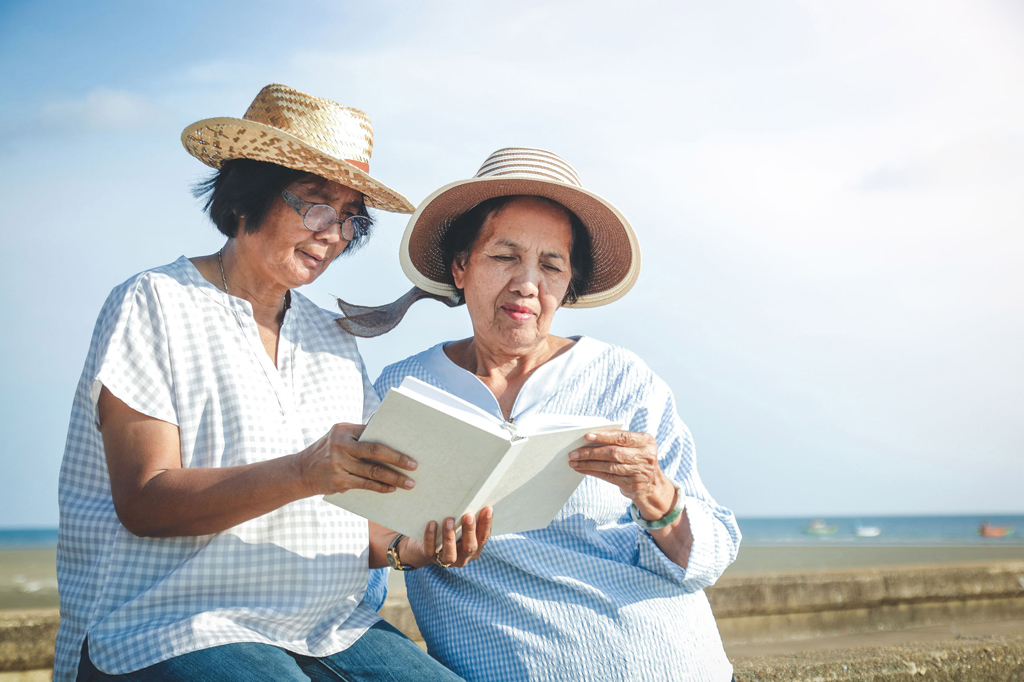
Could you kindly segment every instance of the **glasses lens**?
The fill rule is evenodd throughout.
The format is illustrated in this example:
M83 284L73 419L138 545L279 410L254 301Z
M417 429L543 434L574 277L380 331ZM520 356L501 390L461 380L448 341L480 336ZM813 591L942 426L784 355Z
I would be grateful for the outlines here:
M347 241L351 241L365 236L368 232L370 224L370 220L367 216L357 215L351 217L346 220L342 227L342 237Z
M323 231L336 221L337 217L337 212L331 207L320 203L309 208L304 218L304 224L307 229L316 232Z

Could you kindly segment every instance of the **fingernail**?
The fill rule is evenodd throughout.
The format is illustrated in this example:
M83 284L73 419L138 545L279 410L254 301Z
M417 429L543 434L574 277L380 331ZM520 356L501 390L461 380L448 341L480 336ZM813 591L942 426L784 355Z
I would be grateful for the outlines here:
M586 440L591 441L595 441L598 439L597 438L596 434L587 434L585 437Z
M431 532L436 532L436 527L437 525L435 521L430 521L428 524L428 531Z
M579 467L581 463L577 461L570 461L570 466L574 468L578 468Z
M579 458L579 452L577 451L572 451L569 455L570 460L574 460Z
M452 530L454 527L454 520L450 518L445 520L445 528L448 530Z
M403 487L407 489L412 489L415 485L415 481L411 479L406 479L403 484Z
M492 509L488 508L483 512L483 516L486 520L491 518L493 513Z
M408 465L408 469L410 470L414 470L418 468L418 462L410 459L407 463Z

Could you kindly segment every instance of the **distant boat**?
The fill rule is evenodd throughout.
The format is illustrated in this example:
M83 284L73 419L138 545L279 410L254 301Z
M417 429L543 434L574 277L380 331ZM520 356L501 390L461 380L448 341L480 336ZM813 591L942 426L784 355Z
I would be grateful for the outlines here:
M859 523L858 523L854 530L854 534L858 537L878 537L881 533L881 529L877 526L865 526Z
M838 529L838 525L832 524L827 524L824 520L816 519L811 521L803 531L805 534L814 535L827 535L834 534Z
M1014 528L1012 525L1000 526L990 524L988 521L984 521L978 529L978 533L982 536L996 538L1009 536L1014 532Z

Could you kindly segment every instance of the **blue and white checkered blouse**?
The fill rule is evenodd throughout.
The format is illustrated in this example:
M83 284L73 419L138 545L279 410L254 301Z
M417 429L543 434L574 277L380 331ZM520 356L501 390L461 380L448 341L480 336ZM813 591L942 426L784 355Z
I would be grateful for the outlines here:
M347 648L379 619L361 600L367 584L368 522L316 497L300 500L216 534L195 537L143 538L132 535L118 522L113 505L101 434L97 427L96 403L102 386L138 412L179 426L182 467L222 467L243 465L295 453L313 443L338 422L362 423L379 405L353 339L338 328L334 316L295 292L281 327L276 368L264 350L249 302L226 294L205 280L187 258L140 274L114 289L101 311L74 400L59 484L60 528L57 563L62 618L56 644L55 681L74 681L84 637L88 634L90 657L100 670L118 675L191 651L234 642L268 643L305 655L326 656Z
M711 586L736 556L741 536L732 512L714 502L697 474L692 437L678 416L670 389L634 353L583 336L570 350L538 368L522 388L511 415L518 420L533 413L592 415L626 423L629 430L656 435L662 471L681 483L694 541L686 570L667 559L649 535L631 521L628 502L616 486L588 476L547 529L491 538L479 559L462 568L429 567L406 573L408 596L430 653L468 681L673 680L728 682L732 673L703 587ZM451 362L440 345L386 368L374 386L380 396L410 375L457 395L501 418L497 401L480 379ZM381 593L382 572L373 572L367 595Z

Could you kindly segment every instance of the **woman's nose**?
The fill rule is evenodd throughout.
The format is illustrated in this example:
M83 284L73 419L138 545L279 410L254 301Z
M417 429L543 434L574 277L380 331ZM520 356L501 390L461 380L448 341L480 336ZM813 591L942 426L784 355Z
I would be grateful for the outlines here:
M511 281L511 291L523 297L530 297L538 295L539 291L539 271L525 266Z
M334 222L326 229L319 232L315 233L317 239L327 242L328 244L332 244L336 243L342 239L341 230L341 223L337 222Z

